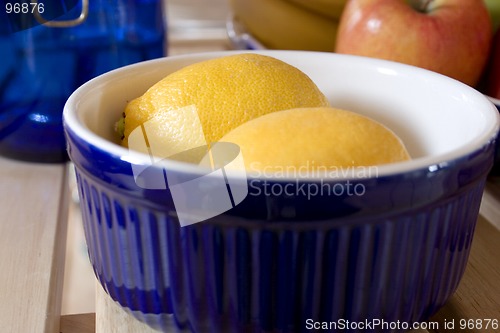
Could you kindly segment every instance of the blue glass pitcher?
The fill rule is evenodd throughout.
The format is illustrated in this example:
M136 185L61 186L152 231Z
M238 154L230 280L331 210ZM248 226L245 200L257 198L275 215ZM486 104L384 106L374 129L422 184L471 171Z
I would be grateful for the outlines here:
M62 125L62 112L65 101L76 88L93 77L118 67L145 60L161 57L166 54L166 24L162 0L2 0L2 7L0 13L0 154L16 159L40 162L63 162L67 160L66 148Z

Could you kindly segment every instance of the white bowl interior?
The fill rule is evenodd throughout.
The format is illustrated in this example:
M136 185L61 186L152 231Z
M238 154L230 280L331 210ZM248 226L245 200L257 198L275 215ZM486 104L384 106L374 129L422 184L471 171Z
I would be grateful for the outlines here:
M372 59L335 54L297 51L257 51L280 59L302 70L313 80L329 99L333 106L357 112L373 118L394 131L404 141L414 161L381 167L379 172L392 172L441 163L460 156L479 148L494 137L499 125L498 112L487 98L475 90L459 82L432 72L400 64ZM141 95L152 85L168 74L191 63L236 52L219 52L164 58L121 68L98 77L79 88L69 99L64 112L65 122L82 138L104 148L117 155L127 155L127 150L114 143L113 126L122 113L127 102Z

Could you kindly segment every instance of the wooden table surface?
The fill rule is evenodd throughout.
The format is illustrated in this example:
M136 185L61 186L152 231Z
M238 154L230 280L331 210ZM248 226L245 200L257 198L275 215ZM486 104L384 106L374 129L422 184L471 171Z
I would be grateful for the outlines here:
M127 314L108 297L98 285L96 298L96 313L60 316L60 310L66 234L68 200L67 165L59 164L47 165L14 161L0 157L0 211L2 215L0 226L0 333L114 333L149 333L153 331ZM482 320L484 324L488 319L500 321L500 180L490 180L487 185L475 234L469 262L459 288L444 307L430 320L440 323L438 329L428 329L432 332L495 332L492 328L458 330L459 320ZM219 50L229 48L223 39L195 42L172 41L170 54ZM455 321L455 330L446 330L443 323Z
M59 326L66 233L68 200L67 165L49 165L25 163L0 158L0 310L0 331L5 333L38 332L57 332Z

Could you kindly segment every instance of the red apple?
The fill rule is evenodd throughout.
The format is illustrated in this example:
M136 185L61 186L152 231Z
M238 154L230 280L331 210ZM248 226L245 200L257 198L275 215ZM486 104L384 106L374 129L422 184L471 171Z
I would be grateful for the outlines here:
M340 19L335 51L341 53L359 55L396 61L432 70L457 79L471 86L476 86L487 61L492 37L492 24L487 8L482 0L349 0Z
M495 98L500 99L500 28L496 33L492 44L492 48L488 65L486 68L485 73L484 87L483 92L488 95Z

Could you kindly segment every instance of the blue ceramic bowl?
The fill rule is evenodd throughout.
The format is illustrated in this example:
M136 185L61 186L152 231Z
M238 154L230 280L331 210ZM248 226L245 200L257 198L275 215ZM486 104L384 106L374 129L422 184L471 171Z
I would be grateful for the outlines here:
M110 296L137 318L153 327L170 332L310 332L324 323L372 325L367 331L405 331L414 323L428 319L444 304L457 288L467 263L485 180L492 166L499 121L498 111L482 94L456 81L432 72L386 61L335 54L297 51L260 51L298 67L311 77L334 105L370 116L392 129L405 142L414 160L345 174L271 175L249 175L226 178L224 188L240 190L244 184L247 192L232 201L234 207L201 222L180 226L186 211L180 211L171 179L190 181L203 178L205 169L185 163L165 159L152 165L149 156L131 152L114 142L113 126L128 101L140 95L150 86L169 73L190 63L230 54L226 52L170 57L121 68L96 78L79 88L67 102L64 113L69 156L75 164L88 249L97 278ZM184 193L187 204L193 204L193 215L210 212L211 204L225 196L199 185L196 192ZM137 169L166 176L169 188L145 186L136 173ZM352 325L345 331L356 331Z

